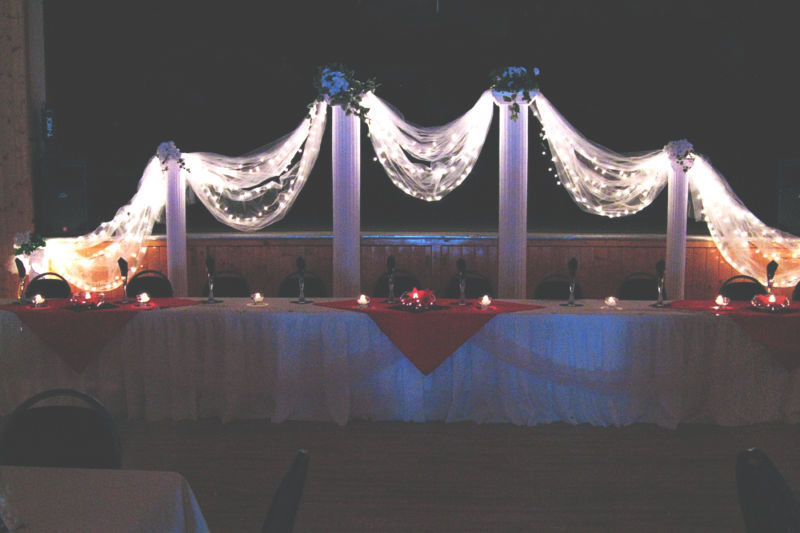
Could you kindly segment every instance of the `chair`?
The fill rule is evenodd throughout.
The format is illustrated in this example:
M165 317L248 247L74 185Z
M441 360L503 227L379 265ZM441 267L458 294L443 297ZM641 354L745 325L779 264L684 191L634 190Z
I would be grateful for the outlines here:
M302 449L297 452L292 464L279 485L272 499L268 513L261 530L262 533L290 533L293 529L296 515L302 494L309 464L309 453Z
M534 299L555 300L569 300L570 277L565 274L555 273L547 276L538 283L534 290ZM575 289L575 298L579 299L583 298L582 289L579 283L576 280Z
M637 272L627 275L620 285L617 291L617 298L621 300L657 300L658 296L658 283L655 275L644 272ZM667 299L666 290L662 298Z
M174 294L172 285L166 275L159 271L155 270L144 270L136 273L133 277L129 279L126 290L126 293L129 298L134 298L139 294L145 292L152 297L172 297Z
M739 452L736 462L736 479L739 504L747 533L790 532L800 532L800 504L781 474L764 452L755 448Z
M20 466L30 466L116 469L121 467L121 451L119 434L114 420L104 406L95 398L85 393L71 389L53 389L36 394L22 403L10 414L5 422L0 440L0 464ZM66 397L77 399L83 405L67 404L35 406L46 400Z
M725 280L720 288L719 294L728 298L734 301L750 301L755 295L762 294L767 294L766 288L756 279L750 276L742 275L737 275Z
M479 298L488 294L493 299L494 295L489 278L476 271L466 271L466 298L473 299ZM454 275L447 283L444 293L444 298L460 298L460 293L458 276Z
M421 288L419 279L414 274L402 269L396 269L394 272L394 296L399 297L404 293L415 288ZM379 276L374 286L372 296L380 298L388 297L388 274L385 272Z
M244 276L234 271L221 271L214 274L214 295L221 297L249 297L251 294L250 284ZM202 289L202 296L206 297L210 294L207 280Z
M327 297L327 292L324 281L316 274L309 271L304 271L304 296L309 298L316 297ZM291 298L299 296L299 272L293 272L285 277L279 285L278 296Z
M47 272L35 276L30 282L25 292L25 298L32 298L34 295L39 294L46 298L70 298L72 295L72 291L68 282L59 274L52 272Z

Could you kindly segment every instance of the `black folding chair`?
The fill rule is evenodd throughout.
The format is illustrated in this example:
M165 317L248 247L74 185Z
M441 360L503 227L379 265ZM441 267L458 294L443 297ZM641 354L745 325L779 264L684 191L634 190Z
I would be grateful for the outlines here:
M779 533L800 532L800 504L781 474L765 453L759 449L753 448L739 452L735 469L739 504L747 533Z
M750 301L755 296L759 294L767 294L767 289L756 279L750 276L742 275L736 275L724 281L718 293L734 301Z
M174 293L172 285L167 276L161 272L156 270L144 270L136 273L133 277L129 279L126 290L126 293L129 298L135 298L138 294L145 293L152 297L172 297Z
M71 288L68 282L60 274L53 272L47 272L35 276L30 282L25 292L25 298L32 298L34 295L39 294L46 298L70 298L72 294Z
M297 453L290 468L284 476L274 495L266 518L261 529L261 533L290 533L293 529L297 512L302 494L309 464L309 452L301 449Z
M252 294L248 280L242 275L233 271L221 271L215 273L213 277L214 291L214 297L248 297ZM202 296L207 297L209 294L209 286L207 280L202 289Z
M116 469L121 467L121 450L119 433L115 423L107 409L95 398L85 393L71 389L52 389L37 394L22 403L7 418L0 439L0 464L23 466L92 468ZM36 405L49 400L57 400L60 404ZM63 404L66 398L73 399L70 404ZM74 399L80 403L75 405Z

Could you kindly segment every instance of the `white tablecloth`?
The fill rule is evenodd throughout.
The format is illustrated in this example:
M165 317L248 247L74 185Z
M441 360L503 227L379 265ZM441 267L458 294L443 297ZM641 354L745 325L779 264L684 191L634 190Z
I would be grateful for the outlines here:
M0 466L0 488L6 500L6 512L13 514L23 527L18 530L22 533L115 533L168 532L203 533L208 529L191 488L181 475L172 472L20 467Z
M522 425L560 421L613 426L647 421L674 428L680 421L701 421L729 425L778 420L800 421L800 389L797 372L790 373L771 358L768 349L753 340L732 319L707 313L651 308L647 302L623 302L623 309L604 309L601 301L583 301L583 307L567 308L557 302L529 301L546 308L498 315L429 376L422 375L365 314L271 299L265 307L247 306L248 299L226 299L222 304L144 311L131 320L81 375L71 370L12 313L0 311L0 413L8 413L25 398L48 387L75 387L97 395L116 415L150 420L210 417L315 420L333 420L341 424L354 417L380 420L510 422Z

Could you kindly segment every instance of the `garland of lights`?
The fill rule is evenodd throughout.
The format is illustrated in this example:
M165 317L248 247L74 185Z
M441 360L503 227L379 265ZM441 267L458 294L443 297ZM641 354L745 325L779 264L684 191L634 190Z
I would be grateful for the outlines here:
M445 126L422 127L406 122L398 112L374 94L375 82L358 82L350 70L328 67L320 70L317 87L326 96L309 105L309 114L293 132L269 145L237 158L208 153L181 154L173 142L162 143L145 168L137 191L129 203L119 209L113 218L82 237L49 239L47 247L33 250L39 259L37 270L54 270L83 291L108 291L121 285L117 259L125 258L134 274L146 250L144 244L166 205L166 162L173 159L199 199L219 221L244 232L260 229L283 218L302 189L317 159L329 102L365 119L377 157L393 182L408 195L429 201L439 200L463 182L471 171L483 145L493 113L492 91L486 91L469 112ZM520 92L542 127L543 155L549 155L553 164L549 169L582 211L613 218L631 215L649 206L666 185L674 160L687 176L694 213L702 216L720 253L737 271L766 282L765 265L772 260L781 265L774 279L774 286L792 286L800 282L800 238L767 226L744 206L722 176L702 157L693 153L691 144L684 140L670 143L661 150L638 155L620 155L586 139L563 118L540 92L533 92L521 67L511 67L493 77L494 93L514 92L507 101L518 103Z
M400 113L371 92L364 95L363 104L368 108L367 117L370 138L376 155L375 160L379 161L394 184L405 193L413 197L427 201L438 201L461 184L471 172L483 146L492 119L494 106L491 91L485 91L472 109L459 118L443 126L421 127L406 121Z

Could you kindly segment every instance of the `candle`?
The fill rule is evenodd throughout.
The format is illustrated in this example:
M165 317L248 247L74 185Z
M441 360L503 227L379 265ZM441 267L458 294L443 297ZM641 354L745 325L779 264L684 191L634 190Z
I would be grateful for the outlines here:
M150 297L148 293L144 292L137 295L137 302L142 305L147 305L150 301Z
M730 302L729 298L726 297L720 294L716 297L715 302L716 305L722 307L728 306Z
M370 299L366 295L362 294L358 297L357 301L357 305L364 307L368 305L370 303Z
M613 296L609 296L604 299L604 301L605 305L609 307L615 307L617 304L617 299Z
M92 300L92 296L91 292L87 291L83 293L83 299L85 302L89 302Z
M41 294L37 294L33 296L33 300L34 307L38 307L43 306L45 302L45 299Z
M250 296L253 302L253 303L258 304L262 303L264 298L262 294L258 292L255 293Z
M480 305L482 308L486 308L490 306L492 301L491 299L488 295L484 295L481 299L480 301Z
M768 298L768 302L771 304L775 304L777 300L776 301L776 297L774 294L770 294Z

